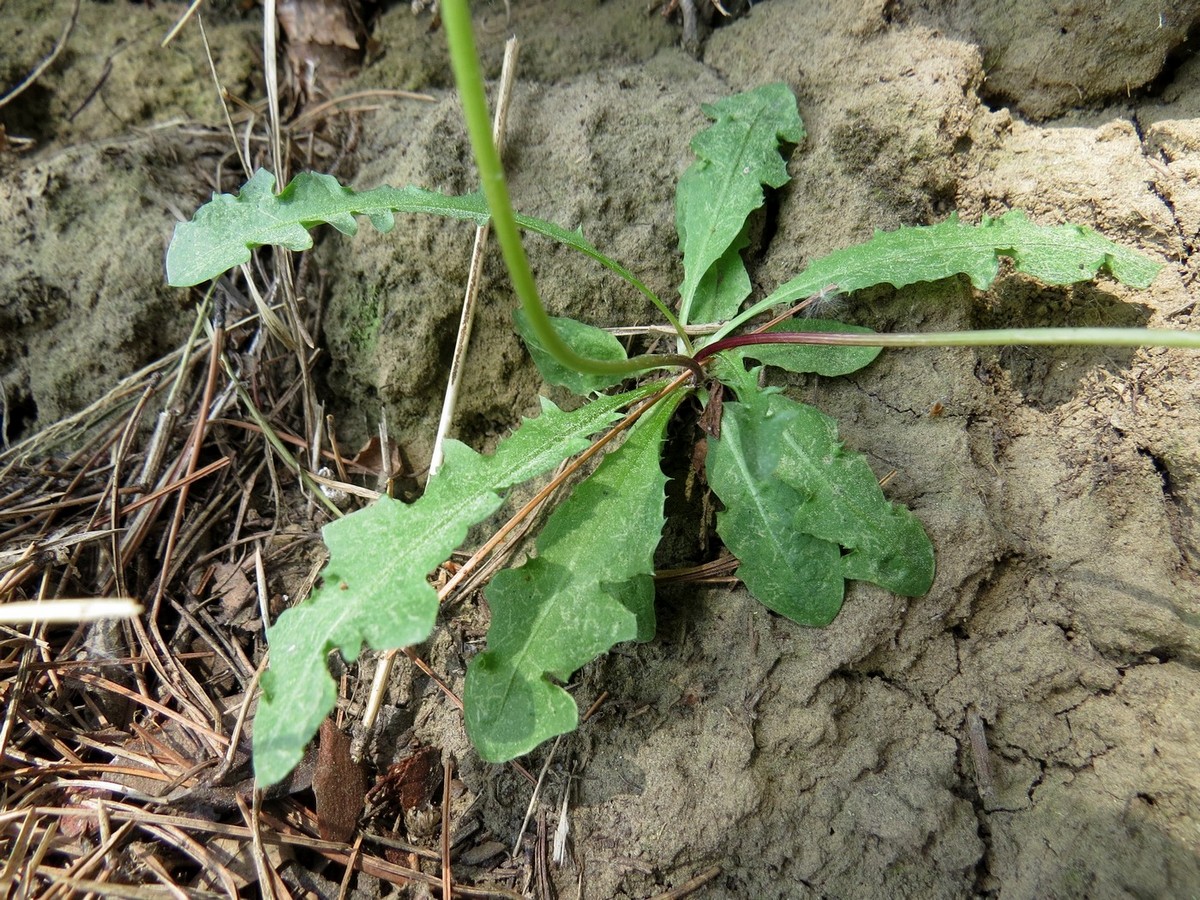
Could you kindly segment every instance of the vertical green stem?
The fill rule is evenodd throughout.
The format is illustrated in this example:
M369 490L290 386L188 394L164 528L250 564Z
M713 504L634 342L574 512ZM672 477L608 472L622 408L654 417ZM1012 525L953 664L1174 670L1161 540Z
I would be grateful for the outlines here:
M671 354L648 354L624 360L597 360L579 355L566 344L554 329L541 301L521 241L498 154L493 143L482 75L471 28L466 0L443 0L441 8L443 22L447 35L452 65L481 184L492 218L492 224L513 285L533 331L545 349L561 364L582 373L601 375L625 375L655 368L687 367L702 377L702 370L690 357Z

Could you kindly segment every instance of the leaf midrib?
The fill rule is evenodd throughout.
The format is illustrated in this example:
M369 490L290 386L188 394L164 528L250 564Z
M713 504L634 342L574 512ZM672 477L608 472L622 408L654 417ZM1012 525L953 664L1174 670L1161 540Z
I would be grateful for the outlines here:
M724 178L718 197L718 210L723 210L726 204L726 199L735 180L735 173L741 168L740 163L745 153L745 148L750 142L760 118L768 112L766 106L759 106L752 118L751 124L745 131L739 143L737 153L733 159L740 165L727 165L728 175ZM690 324L690 313L696 292L705 274L725 252L723 247L721 253L716 254L715 259L692 279L688 293L681 298L680 321L685 325ZM711 224L701 245L701 250L707 251L716 229ZM730 163L729 159L723 159L719 162ZM712 159L706 159L710 163L717 163ZM685 277L685 285L689 279Z

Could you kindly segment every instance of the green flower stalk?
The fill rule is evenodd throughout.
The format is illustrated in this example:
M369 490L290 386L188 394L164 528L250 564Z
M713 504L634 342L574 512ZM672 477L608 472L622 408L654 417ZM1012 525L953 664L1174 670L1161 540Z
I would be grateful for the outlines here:
M647 354L623 360L600 360L581 356L566 344L555 330L540 298L522 243L499 157L492 138L483 80L471 27L466 0L444 0L441 11L450 51L451 61L482 189L492 216L492 224L514 288L532 331L544 350L566 367L588 375L631 375L651 369L684 367L692 370L700 380L704 372L691 357L680 354ZM677 320L672 323L686 340Z

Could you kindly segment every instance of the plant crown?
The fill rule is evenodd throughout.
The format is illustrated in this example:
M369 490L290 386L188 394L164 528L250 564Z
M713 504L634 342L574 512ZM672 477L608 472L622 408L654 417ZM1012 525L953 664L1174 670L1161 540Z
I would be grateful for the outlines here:
M575 231L528 216L515 217L521 228L577 249L625 279L659 308L679 334L679 353L706 358L709 378L731 390L705 459L707 482L722 504L716 531L741 564L736 573L757 600L803 626L827 626L842 606L846 580L865 580L907 597L925 594L936 571L932 544L912 511L888 501L865 457L842 446L832 418L763 384L764 366L836 377L871 363L880 347L718 343L759 315L836 285L840 292L965 276L980 290L988 289L1006 256L1015 268L1055 286L1090 279L1102 271L1135 288L1148 286L1159 266L1081 226L1036 226L1017 210L971 227L953 218L934 226L901 228L813 261L804 272L746 308L752 287L743 258L747 217L764 203L763 187L779 188L788 180L784 150L805 138L794 97L784 84L771 84L703 107L713 123L691 142L697 158L678 183L676 218L685 272L676 314L642 282ZM549 517L527 562L496 575L485 590L492 616L486 647L468 666L464 695L466 728L482 759L508 761L577 726L578 708L563 686L579 668L621 641L650 639L654 633L654 549L661 536L666 479L659 464L667 421L688 389L709 396L695 384L664 392L661 379L617 395L596 394L628 376L577 371L545 345L522 310L515 322L545 380L591 398L570 413L543 399L541 415L525 421L487 457L453 441L446 446L445 464L411 505L384 497L322 529L329 556L320 585L306 601L282 614L268 632L271 656L252 738L257 781L266 786L286 776L335 703L335 686L325 662L333 649L352 660L366 645L379 651L419 643L431 635L439 603L427 577L465 541L468 529L498 510L506 488L537 477L583 449L633 403L646 408L625 438ZM484 223L490 212L483 195L448 196L412 187L353 191L325 174L301 174L276 195L273 175L259 169L236 196L219 194L176 230L165 261L171 285L195 285L247 260L255 246L311 247L310 229L321 222L353 236L360 215L386 233L396 212L430 214ZM578 354L591 359L624 361L625 348L607 332L571 319L552 319L554 333ZM810 339L828 335L872 340L869 329L811 318L802 325ZM721 322L715 334L692 341L684 327ZM786 323L771 330L807 340Z

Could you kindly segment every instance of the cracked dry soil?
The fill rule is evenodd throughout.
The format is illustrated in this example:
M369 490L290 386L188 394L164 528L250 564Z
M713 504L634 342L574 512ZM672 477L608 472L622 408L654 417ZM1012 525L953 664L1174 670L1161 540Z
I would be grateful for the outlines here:
M573 859L554 871L561 896L645 898L720 866L694 897L1192 897L1200 882L1200 358L1171 350L1011 350L892 352L850 379L796 379L789 390L838 418L846 444L867 453L891 498L911 506L938 548L938 579L928 596L910 601L855 583L840 617L827 630L804 630L765 611L738 587L674 587L661 591L659 635L651 644L621 647L577 677L580 708L608 692L600 711L562 745L543 799L552 818L568 790ZM1083 223L1166 264L1151 289L1134 293L1110 281L1052 290L1007 272L985 296L958 282L853 297L839 314L883 330L1066 324L1195 327L1193 249L1200 229L1200 63L1192 52L1200 4L1112 3L1063 11L1032 3L765 0L709 37L698 60L678 49L678 32L637 1L518 0L478 6L484 54L493 74L509 31L526 41L507 140L513 194L519 209L584 231L666 296L679 281L671 200L705 101L778 79L795 89L809 135L791 159L792 182L774 198L748 252L756 287L769 290L817 256L888 228L1025 209L1035 221ZM84 403L101 383L151 356L146 336L176 337L188 323L158 279L171 204L193 208L181 169L196 152L183 138L128 130L181 112L217 123L215 111L154 84L141 112L96 113L92 131L73 141L69 128L11 169L1 189L0 362L7 403L33 426ZM324 328L330 401L353 444L384 410L413 460L427 459L470 241L461 226L411 219L391 234L326 241L316 257L330 274ZM354 86L421 88L438 102L396 106L363 116L356 181L468 190L472 179L439 39L405 8L394 8L377 26L385 51ZM508 327L512 301L494 258L459 421L463 437L485 446L534 407L539 380ZM418 708L394 708L392 717L453 757L487 829L509 842L524 815L529 789L506 769L483 766L472 754L456 714L417 679ZM652 311L586 261L544 244L530 247L541 286L553 307L599 324L649 322ZM98 221L137 221L147 234L82 258L63 204L75 196ZM427 657L459 688L477 617L446 620ZM664 564L701 559L695 519L671 527ZM217 58L233 84L254 80L234 25ZM58 352L66 322L113 352L100 357ZM64 110L68 81L46 85ZM171 20L176 8L134 14Z

